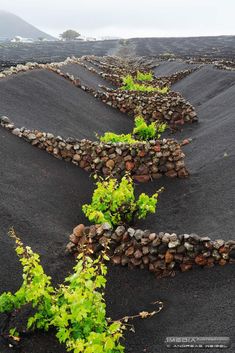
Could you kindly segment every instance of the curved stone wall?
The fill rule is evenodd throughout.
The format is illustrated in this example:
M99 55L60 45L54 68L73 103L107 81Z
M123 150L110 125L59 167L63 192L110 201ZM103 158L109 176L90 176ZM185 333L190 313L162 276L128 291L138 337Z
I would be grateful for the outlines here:
M28 130L25 128L18 128L6 117L0 117L0 125L15 135L25 140L34 146L44 150L56 157L73 163L89 172L96 173L106 176L111 175L119 177L129 172L136 181L143 182L159 178L163 175L170 177L176 177L183 178L188 176L189 174L185 166L184 159L185 156L181 149L180 145L177 141L170 139L157 140L146 143L141 142L134 144L93 142L88 140L64 139L59 136L55 137L52 133L47 133L36 130Z
M77 254L83 249L85 244L94 254L98 253L108 245L109 248L108 253L112 263L124 266L139 267L153 272L158 276L165 276L174 275L176 270L186 271L191 269L196 266L205 267L211 267L217 264L223 266L228 263L235 264L235 241L225 241L221 239L216 240L212 240L208 237L200 237L195 234L181 234L181 235L165 233L154 233L148 230L135 229L130 227L119 226L113 229L107 224L97 225L88 226L80 225L74 228L73 232L70 236L70 241L67 246L67 250L72 253Z

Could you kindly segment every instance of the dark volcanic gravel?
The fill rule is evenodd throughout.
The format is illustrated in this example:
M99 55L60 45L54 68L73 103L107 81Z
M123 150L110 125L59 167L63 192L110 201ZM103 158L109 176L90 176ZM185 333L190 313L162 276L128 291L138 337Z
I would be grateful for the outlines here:
M205 68L202 75L200 70L176 84L174 88L181 92L197 106L200 122L184 128L183 132L177 134L177 138L193 137L192 143L184 147L187 163L192 175L189 180L172 180L163 178L156 182L137 186L138 192L145 191L152 192L160 185L166 186L166 190L160 197L158 213L138 224L156 230L184 232L196 232L200 235L209 235L213 238L221 237L227 239L234 238L234 176L234 129L235 87L231 80L232 74L222 71L211 73L211 68ZM17 289L20 283L20 267L12 248L12 242L6 237L7 229L13 225L26 244L41 254L43 264L47 272L52 275L55 282L60 282L72 267L73 262L71 258L64 255L64 248L70 232L74 225L85 220L81 213L81 205L90 199L93 188L93 184L87 173L72 165L56 159L44 152L35 148L0 128L0 156L1 160L0 179L0 207L2 243L0 250L0 263L1 267L0 284L1 291ZM173 280L169 278L158 280L151 274L140 270L131 271L125 268L111 267L108 277L107 297L108 315L115 319L147 309L152 310L151 301L162 300L165 306L165 310L151 319L134 321L136 333L127 333L125 344L127 353L156 352L166 353L170 350L164 347L165 336L230 336L234 340L235 325L234 286L234 266L226 266L178 274ZM80 124L76 131L77 120L70 117L70 126L63 119L69 101L72 105L81 92L69 83L52 73L37 71L0 81L1 97L0 114L8 114L17 124L56 132L65 136L73 131L90 136L93 124L97 121L96 116L100 117L97 123L97 128L102 122L102 113L108 117L107 106L100 104L100 114L95 114L97 108L89 113L90 106L80 117ZM52 333L44 334L38 332L22 341L21 353L65 353L65 349L54 340ZM129 118L114 120L119 115L115 110L115 116L101 125L105 130L117 128L124 132L132 128L125 123L131 121ZM9 353L13 351L0 342L0 353ZM214 349L199 350L194 349L191 353L215 353ZM86 94L81 102L83 105L93 98ZM225 352L233 353L235 349L234 345ZM118 125L113 126L110 121L119 121ZM65 97L64 106L60 101L60 97ZM44 96L43 86L45 90L45 103L41 100ZM171 352L178 353L182 351L178 349ZM77 105L71 112L77 111ZM36 97L39 102L36 106Z
M128 40L127 46L134 48L134 53L138 56L155 56L173 54L176 56L184 58L199 57L199 58L204 57L213 59L218 58L234 59L235 53L235 36L211 36L209 37L204 36L200 37L171 38L136 38Z
M115 89L115 86L110 83L109 81L105 80L99 75L95 73L91 72L82 66L78 64L69 64L64 66L61 69L62 72L67 73L74 76L75 78L79 78L81 82L81 84L87 86L96 90L105 90L98 86L101 85L105 86L109 88Z
M190 64L183 62L175 60L176 61L163 62L159 62L159 66L156 67L154 71L156 77L167 76L171 75L177 72L195 68L199 66L196 64Z

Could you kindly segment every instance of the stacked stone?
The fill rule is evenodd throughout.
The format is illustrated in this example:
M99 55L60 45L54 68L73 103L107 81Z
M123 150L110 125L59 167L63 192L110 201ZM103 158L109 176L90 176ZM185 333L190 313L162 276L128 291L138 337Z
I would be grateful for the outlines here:
M165 94L161 94L154 92L134 92L118 90L107 90L107 92L96 92L95 97L99 98L103 102L131 116L142 115L146 121L150 121L150 122L158 120L167 122L170 127L175 128L186 123L191 123L197 121L197 115L193 106L188 102L177 92L170 92Z
M129 172L137 182L145 182L151 179L157 179L164 175L172 178L177 177L182 178L187 177L189 173L185 167L184 158L185 156L178 142L172 139L154 140L147 143L139 142L134 144L93 142L85 139L79 140L72 138L64 139L58 135L57 137L50 133L41 132L37 130L28 130L24 128L18 128L6 117L1 117L0 122L1 126L12 132L12 134L24 139L31 144L41 149L45 150L57 158L71 162L89 172L94 172L106 176L111 175L119 177Z
M214 66L219 69L230 71L235 71L235 63L234 61L230 61L222 60L220 61L214 62Z
M129 66L124 65L117 60L116 65L111 65L107 66L107 64L103 64L99 62L99 64L93 59L93 60L87 56L83 59L85 60L99 67L104 71L99 72L93 68L91 68L83 62L80 63L87 69L102 76L103 78L108 80L114 84L119 87L123 84L122 81L122 77L130 74L136 77L137 71L145 72L149 72L150 68L150 65L146 66L138 66L135 62L135 66L129 64ZM151 81L151 85L155 87L159 87L170 86L175 83L184 78L199 68L198 67L180 71L167 76L162 76Z
M93 56L85 56L81 58L81 62L89 71L89 66L84 63L84 61L90 62L93 65L97 66L102 72L93 69L96 73L101 75L104 78L110 81L114 84L120 87L122 84L122 77L128 75L136 76L138 70L145 73L150 71L149 63L144 65L144 61L137 58L134 60L125 60L121 58L117 57L111 57L107 56L102 58Z
M205 267L211 267L217 264L222 266L228 263L235 264L235 241L212 240L208 237L200 237L195 234L184 234L178 235L174 233L154 233L148 230L135 229L122 226L112 229L108 223L101 225L94 225L86 227L81 224L74 228L73 232L70 236L70 241L67 246L67 250L75 255L84 250L84 246L90 250L95 254L108 247L108 254L112 263L123 266L138 267L154 272L158 276L165 276L174 275L176 270L185 271L189 270L196 266Z
M67 58L64 62L52 63L45 64L41 64L34 62L29 62L24 65L20 64L15 66L11 66L11 67L0 72L0 78L5 78L9 76L24 72L25 72L36 69L43 69L55 71L55 72L64 65L66 65L69 63L75 63L79 61L75 58Z

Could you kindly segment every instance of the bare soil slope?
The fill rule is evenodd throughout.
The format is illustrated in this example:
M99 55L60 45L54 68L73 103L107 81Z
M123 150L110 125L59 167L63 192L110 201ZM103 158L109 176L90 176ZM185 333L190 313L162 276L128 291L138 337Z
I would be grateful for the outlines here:
M0 115L4 115L9 116L16 124L32 129L38 129L67 137L86 138L95 139L95 133L103 134L108 128L118 133L129 132L132 128L133 123L131 118L104 104L89 94L78 88L68 81L53 72L42 70L35 70L29 72L13 76L0 81Z
M87 86L96 90L105 90L100 87L100 85L105 86L112 89L116 89L114 85L108 81L103 79L102 77L95 73L91 72L82 66L78 64L69 64L64 66L61 68L61 72L68 73L76 78L80 78L79 79L81 82L81 84Z

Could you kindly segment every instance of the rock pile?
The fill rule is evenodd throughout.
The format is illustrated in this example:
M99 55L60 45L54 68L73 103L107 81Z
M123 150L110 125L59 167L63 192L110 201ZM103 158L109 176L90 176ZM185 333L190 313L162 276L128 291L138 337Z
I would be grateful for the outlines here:
M0 117L0 125L6 129L11 131L11 133L25 140L34 146L44 150L56 157L73 163L89 172L97 173L105 176L112 175L117 177L121 177L128 171L136 181L143 182L159 178L163 175L182 178L187 177L189 173L185 167L184 158L185 156L178 142L172 139L154 140L146 143L142 142L133 144L93 142L85 139L79 140L72 138L64 139L59 136L55 136L51 133L41 132L37 130L28 130L25 128L18 128L6 117Z
M196 266L205 267L211 267L217 264L222 266L228 263L235 264L235 241L212 240L208 237L200 237L195 234L184 234L180 235L165 233L154 233L148 230L135 229L122 226L112 229L109 224L100 225L85 226L81 224L74 228L73 232L70 236L70 241L67 246L67 250L76 255L83 250L86 245L95 255L108 246L109 248L108 253L112 263L124 266L139 267L153 272L158 276L165 276L174 275L176 270L185 271L189 270Z

